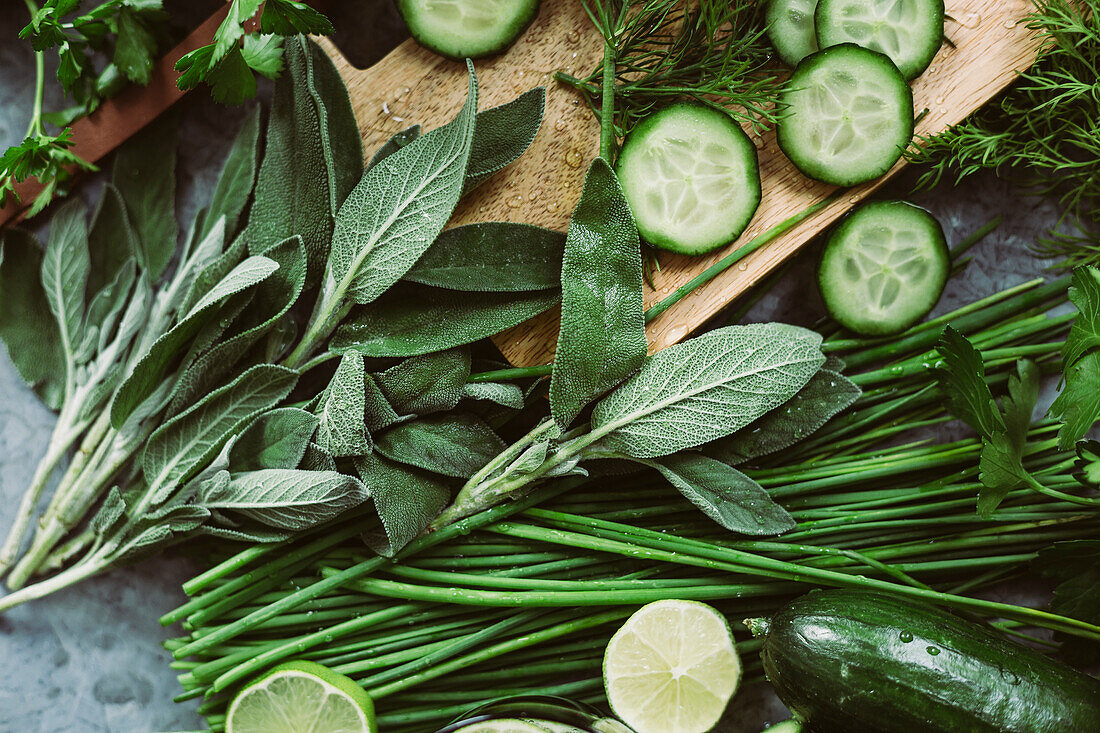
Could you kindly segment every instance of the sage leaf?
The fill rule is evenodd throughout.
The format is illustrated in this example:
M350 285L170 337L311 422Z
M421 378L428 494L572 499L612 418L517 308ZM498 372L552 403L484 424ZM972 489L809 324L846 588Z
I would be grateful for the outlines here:
M248 527L235 528L215 525L208 522L195 530L197 534L204 534L223 539L240 542L264 544L284 541L293 537L293 532Z
M136 255L142 270L151 283L155 283L165 270L175 251L178 225L175 216L176 116L170 114L136 134L116 154L111 181L117 188L123 199L139 244Z
M418 123L394 134L377 150L365 167L364 173L374 167L388 156L396 152L420 136L421 132L421 127Z
M523 408L524 404L523 392L515 384L497 383L467 383L463 389L463 398L474 400L490 401L503 407L514 410L519 410Z
M302 470L319 471L336 471L337 467L336 463L332 456L315 443L309 441L299 465Z
M330 341L330 348L340 351L352 349L368 357L404 357L425 354L468 344L493 335L520 324L558 304L560 296L556 290L516 294L488 293L463 293L415 285L398 285L373 304L354 308Z
M484 422L472 415L460 413L448 413L425 417L398 424L375 438L375 450L390 460L454 478L468 478L478 471L506 447L504 443Z
M180 312L186 313L211 289L224 278L243 260L246 250L246 240L244 236L239 236L216 257L197 269L194 275L188 295L184 300ZM217 230L209 232L205 239L217 236ZM221 229L224 233L224 225Z
M404 275L435 239L451 215L461 193L476 119L477 81L470 64L467 100L461 111L451 122L416 139L367 172L345 200L337 215L331 253L322 288L322 303L340 303L347 297L361 304L370 303Z
M64 395L66 374L65 357L57 322L50 316L50 308L41 279L43 249L31 234L19 229L9 228L0 232L0 333L11 359L23 380L36 391L47 406L55 410L60 407Z
M134 292L134 286L137 278L136 263L131 259L117 269L114 280L103 286L93 297L87 308L82 329L83 349L88 350L88 359L93 354L104 349L111 337L116 326ZM124 342L130 339L124 334Z
M90 528L96 536L105 536L125 513L126 505L117 486L113 486L108 492L103 502L90 522Z
M477 126L472 145L469 167L464 185L464 193L472 190L494 173L502 169L522 155L533 141L541 125L545 109L545 88L536 87L503 105L486 110L477 116Z
M248 258L231 271L221 282L205 294L181 320L153 344L121 386L112 404L111 419L115 427L120 427L134 408L150 395L164 377L184 346L198 333L206 321L216 314L217 307L227 298L256 285L271 275L279 266L274 260L261 256L254 256Z
M592 417L592 431L600 435L603 446L636 458L660 457L715 440L739 430L790 399L812 378L823 362L820 334L785 324L754 324L721 328L656 353L647 360L640 371L596 405Z
M374 375L366 374L364 380L365 421L369 432L376 432L398 422L401 418L382 392Z
M344 355L321 401L317 434L317 444L333 457L344 457L360 455L370 451L371 445L365 422L364 364L362 355L350 353Z
M279 266L274 272L255 287L255 296L243 309L235 324L235 329L231 336L222 336L215 345L190 364L177 384L172 403L174 409L190 403L233 369L250 348L284 318L298 299L304 287L306 275L306 259L301 237L294 237L266 251L266 256Z
M154 501L159 501L200 470L219 452L226 441L263 412L272 408L288 395L298 379L296 371L273 365L259 365L249 369L227 385L212 392L187 410L167 421L151 434L142 456L142 467L147 483L154 489Z
M128 260L138 256L139 246L137 235L132 228L121 194L113 184L107 183L104 187L91 223L88 235L90 266L87 288L88 293L96 293L113 281L120 267Z
M229 467L234 472L250 471L264 469L293 469L300 465L320 420L310 412L292 407L273 409L259 416L235 439L229 454Z
M370 495L382 524L383 536L367 535L363 538L375 552L386 557L392 557L425 529L450 500L450 489L423 473L372 454L355 459L355 466Z
M827 423L832 418L855 402L862 391L843 375L823 368L792 398L751 424L729 436L705 445L702 450L708 456L733 466L780 451L803 440Z
M132 560L144 555L173 538L173 532L166 524L156 524L137 531L126 538L120 548L116 550L112 558L116 562L122 562Z
M69 201L52 217L50 235L42 266L41 279L47 303L57 322L61 345L67 360L75 362L74 355L79 345L84 314L85 291L90 265L83 206L79 201Z
M459 348L410 358L377 375L378 386L387 400L399 414L426 414L432 412L452 410L461 398L470 372L471 358L468 350Z
M365 501L369 497L363 483L354 477L330 471L306 471L291 469L264 469L234 474L226 487L220 492L200 497L201 505L206 508L232 512L277 529L300 531L322 524Z
M643 288L639 236L627 202L614 172L603 158L597 158L589 168L581 196L570 223L561 272L562 294L562 316L550 387L550 412L564 431L587 404L627 378L642 365L647 353L642 298Z
M328 56L314 43L302 37L286 39L284 55L286 70L276 82L267 131L264 157L257 178L255 196L248 223L248 241L251 254L258 254L294 235L301 235L306 250L310 284L315 283L325 266L337 211L361 176L363 157L361 140L346 88Z
M797 525L786 510L774 501L760 485L741 472L721 462L705 456L689 452L668 456L657 461L644 461L656 469L678 490L709 517L728 530L750 535L775 535L792 529Z
M261 115L261 109L258 105L244 122L227 156L199 231L199 238L206 237L214 221L224 216L227 236L231 238L236 231L239 218L252 193L259 161L259 138Z
M556 289L560 284L565 235L559 232L531 225L506 222L487 222L456 227L443 231L427 251L405 275L404 280L445 289L479 292L516 292Z

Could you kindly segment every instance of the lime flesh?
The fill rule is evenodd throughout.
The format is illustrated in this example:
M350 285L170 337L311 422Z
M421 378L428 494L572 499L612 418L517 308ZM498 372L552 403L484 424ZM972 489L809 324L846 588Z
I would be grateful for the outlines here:
M377 733L372 700L367 693L350 679L315 663L307 662L291 662L274 668L266 675L242 690L233 701L227 713L226 733Z

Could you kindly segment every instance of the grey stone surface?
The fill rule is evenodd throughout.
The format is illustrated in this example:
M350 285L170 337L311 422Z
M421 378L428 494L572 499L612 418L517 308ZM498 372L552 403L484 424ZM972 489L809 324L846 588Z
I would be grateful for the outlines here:
M157 616L181 602L180 582L196 570L193 562L172 555L116 571L0 617L0 731L41 732L67 731L95 733L199 728L193 703L173 704L172 697L180 691L160 642L173 633L158 626ZM975 251L975 263L952 282L938 312L1038 275L1042 265L1027 255L1026 245L1056 218L1051 204L1020 197L1009 184L983 175L956 190L947 185L911 198L936 213L953 243L998 213L1006 216L1006 224ZM5 353L0 358L0 525L6 532L18 501L47 440L54 418L24 386ZM195 94L181 106L180 221L188 221L198 203L208 195L231 137L248 110L217 107L204 94ZM24 20L22 4L5 2L0 9L0 150L17 140L24 129L30 104L32 69L28 48L14 37ZM812 279L816 256L812 247L800 257L778 286L751 311L750 318L810 323L821 313ZM360 35L346 29L356 14L346 11L339 26L346 38L360 41L348 54L361 64L371 63L400 33L391 13L375 10L389 3L362 4L370 30ZM742 690L726 725L728 731L753 731L782 718L783 708L763 685ZM175 2L175 9L197 20L211 7L211 2ZM893 196L906 196L913 180L908 177L889 187ZM78 194L92 200L101 180L92 179ZM50 94L48 104L59 106L57 94Z

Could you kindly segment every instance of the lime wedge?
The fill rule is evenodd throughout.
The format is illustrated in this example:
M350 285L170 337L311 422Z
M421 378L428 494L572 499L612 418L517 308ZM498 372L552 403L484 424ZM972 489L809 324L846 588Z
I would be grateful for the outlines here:
M709 606L694 601L663 600L646 605L633 614L609 641L604 658L604 685L609 704L618 717L639 733L704 733L716 724L737 687L741 674L741 665L728 624L723 616Z
M455 733L545 733L547 729L531 722L519 719L496 719L483 721L461 728Z
M313 662L295 661L276 666L266 675L242 690L234 699L228 710L226 725L226 733L302 733L306 731L329 733L377 733L372 699L354 681Z

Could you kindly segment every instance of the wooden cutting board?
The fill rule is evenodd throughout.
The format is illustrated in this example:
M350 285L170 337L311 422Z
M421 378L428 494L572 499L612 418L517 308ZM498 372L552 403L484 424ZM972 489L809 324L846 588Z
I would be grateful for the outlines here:
M490 220L524 222L564 230L579 196L585 170L598 152L598 125L584 100L571 89L555 83L551 75L559 69L582 77L595 67L602 55L602 42L578 0L543 0L539 17L507 54L477 62L482 109L506 102L535 85L547 88L547 115L533 146L520 160L476 190L459 205L451 225ZM945 44L926 72L912 84L916 111L929 110L917 128L918 135L938 132L962 120L1007 85L1034 60L1039 43L1021 21L1032 8L1030 0L947 0L946 33L955 46ZM368 157L392 134L416 122L429 130L449 120L461 107L466 87L464 66L427 52L410 39L369 69L355 69L329 41L322 41L348 86ZM680 341L799 249L803 244L900 170L901 162L886 176L857 188L704 285L649 324L647 329L651 352ZM742 243L827 196L834 188L802 177L778 150L773 133L754 138L759 151L763 191L762 205L740 240L710 255L692 258L660 252L660 272L644 295L647 308ZM559 325L558 314L545 314L497 337L497 344L512 364L523 366L548 363L552 358Z

